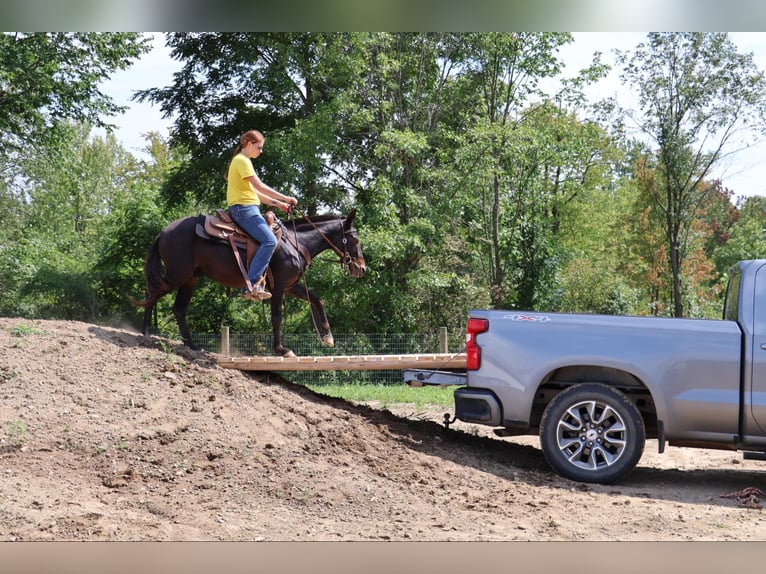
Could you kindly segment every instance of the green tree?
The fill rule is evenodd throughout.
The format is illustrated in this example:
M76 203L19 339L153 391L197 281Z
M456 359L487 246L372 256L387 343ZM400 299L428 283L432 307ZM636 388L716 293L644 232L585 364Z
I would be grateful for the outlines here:
M459 228L462 214L448 183L454 178L450 158L460 144L454 135L458 112L466 99L459 82L452 80L459 66L464 40L460 35L435 33L395 33L369 36L369 57L361 89L351 95L350 109L366 111L355 115L356 121L347 125L343 133L342 168L355 183L355 198L364 213L366 251L372 273L360 297L370 324L389 331L420 331L442 325L462 329L465 310L481 291L471 280L468 270L471 260L464 233Z
M722 276L728 269L738 261L742 260L766 258L766 198L759 196L738 199L736 210L736 214L731 225L725 232L725 241L720 241L713 251L712 256L718 271Z
M52 139L51 129L63 121L85 122L100 127L107 126L106 118L123 110L99 90L98 85L115 71L127 68L133 61L149 50L149 40L136 33L9 33L0 33L0 151L6 162L18 150L31 146L42 147Z
M671 313L676 316L684 316L684 260L691 252L688 239L693 236L693 227L705 198L712 188L704 183L715 166L726 156L736 151L738 138L745 129L762 129L761 119L766 111L766 81L755 65L751 54L738 54L727 33L653 33L631 53L620 53L617 58L622 67L622 79L637 91L639 111L633 118L641 133L656 147L656 185L652 187L652 206L663 218L667 262L671 277Z
M108 133L103 137L91 137L91 126L85 124L58 126L63 138L46 145L50 155L45 162L40 162L38 153L25 154L21 162L23 174L20 178L22 190L30 199L30 225L44 230L62 248L72 240L83 243L90 241L98 235L101 220L126 191L128 179L134 175L137 167L136 160L119 145L114 135Z
M565 261L556 276L553 309L566 312L590 312L623 315L646 314L646 308L642 307L641 292L632 276L632 271L643 263L631 248L632 238L632 216L637 194L635 181L622 177L609 187L587 186L582 189L581 196L569 203L563 215L559 242Z
M18 232L9 234L2 254L3 265L13 269L12 280L5 283L4 313L32 316L55 316L69 319L94 320L101 313L101 304L94 282L95 253L105 231L104 222L128 192L127 181L134 177L137 169L137 161L119 146L113 135L107 134L105 138L91 137L89 125L59 125L59 139L47 144L51 154L43 165L36 150L24 150L17 163L23 172L16 179L16 197L23 197L24 207L23 216L11 222Z
M260 129L267 139L265 151L258 163L259 175L272 186L300 198L302 210L312 214L322 207L338 208L348 202L347 189L329 166L338 142L337 134L345 122L353 121L353 115L343 103L343 98L358 87L356 70L364 53L364 34L256 33L177 33L166 36L173 57L182 61L183 65L172 86L141 91L136 94L137 100L158 103L164 112L177 117L170 144L184 146L190 155L190 162L176 170L167 183L164 193L173 201L182 201L187 194L193 195L197 201L209 205L220 205L225 199L223 176L239 136L248 129Z
M94 240L91 278L98 297L100 315L114 321L129 320L138 327L143 313L131 304L129 295L141 299L145 289L143 265L150 246L156 236L167 223L183 215L188 206L169 208L161 199L160 190L165 179L176 166L186 160L186 156L181 148L173 150L157 133L146 134L148 160L137 160L129 155L114 154L112 171L119 175L113 186L109 208L99 218L99 234ZM168 312L173 299L169 297L158 305L162 312Z
M605 71L598 61L561 91L556 106L538 87L542 79L558 77L561 68L556 51L571 40L570 34L475 34L468 37L465 80L476 96L470 120L461 134L456 159L456 171L461 173L460 184L473 193L458 196L466 207L472 235L477 238L482 255L480 262L493 306L534 308L550 299L556 267L560 264L557 237L562 211L600 173L607 137L593 122L581 121L563 106L580 100L582 86Z

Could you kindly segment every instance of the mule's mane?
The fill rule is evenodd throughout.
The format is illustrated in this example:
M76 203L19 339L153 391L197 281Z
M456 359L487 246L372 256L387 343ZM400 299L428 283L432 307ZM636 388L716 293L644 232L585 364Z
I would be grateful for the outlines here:
M320 224L335 221L342 222L345 216L334 214L323 214L319 215L297 218L293 220L283 221L286 226L290 227L294 224L296 227L309 226L313 223L316 224Z

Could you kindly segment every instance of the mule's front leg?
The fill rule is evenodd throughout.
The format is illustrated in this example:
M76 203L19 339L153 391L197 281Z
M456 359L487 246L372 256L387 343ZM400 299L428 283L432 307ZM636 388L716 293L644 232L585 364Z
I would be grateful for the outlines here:
M334 340L326 314L323 302L316 294L311 291L306 289L304 285L296 284L287 292L292 296L309 301L314 324L318 330L321 342L326 345L332 347L334 346Z

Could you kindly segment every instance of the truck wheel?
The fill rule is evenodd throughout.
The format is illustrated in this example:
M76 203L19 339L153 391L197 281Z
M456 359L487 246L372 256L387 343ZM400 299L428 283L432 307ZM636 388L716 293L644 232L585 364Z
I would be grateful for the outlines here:
M618 390L603 384L585 383L572 386L559 393L547 406L542 416L539 433L542 451L550 467L563 477L579 482L602 483L616 482L631 472L641 458L645 443L645 431L642 417L634 403Z

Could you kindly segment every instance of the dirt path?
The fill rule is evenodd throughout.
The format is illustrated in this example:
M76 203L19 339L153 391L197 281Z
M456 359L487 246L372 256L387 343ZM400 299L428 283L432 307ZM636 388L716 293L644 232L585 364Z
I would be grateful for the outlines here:
M280 378L219 368L213 355L186 350L177 343L154 340L146 346L135 332L75 322L0 319L0 540L303 541L368 540L473 541L765 540L766 522L763 511L720 496L750 487L766 490L763 462L745 461L736 453L669 448L660 456L651 441L637 470L617 486L586 485L562 480L548 469L534 439L497 439L478 428L458 424L448 431L439 424L442 412L415 412L405 404L394 413L325 397Z

